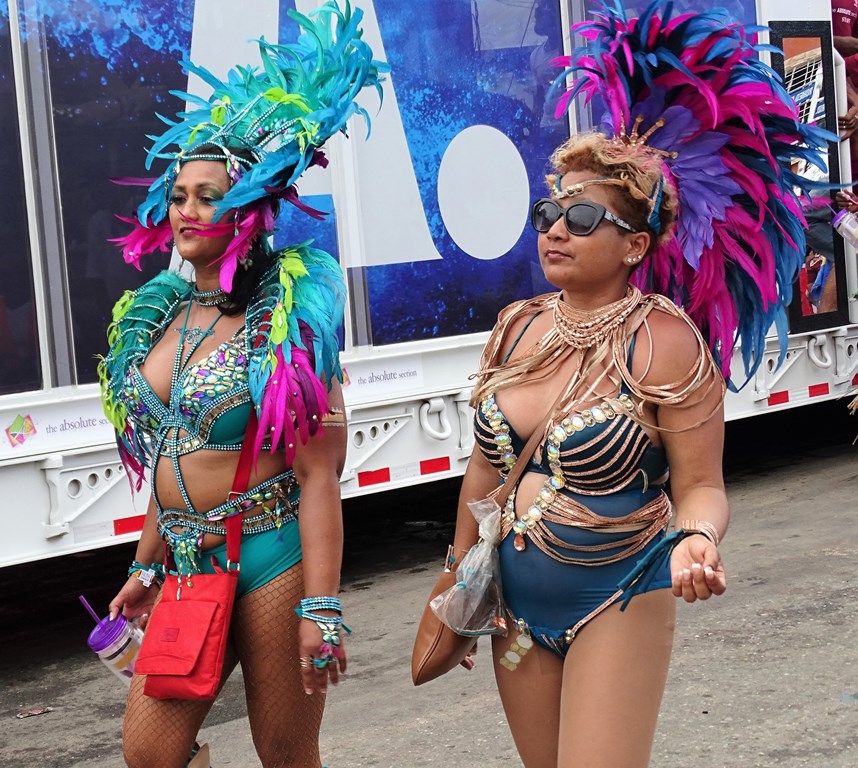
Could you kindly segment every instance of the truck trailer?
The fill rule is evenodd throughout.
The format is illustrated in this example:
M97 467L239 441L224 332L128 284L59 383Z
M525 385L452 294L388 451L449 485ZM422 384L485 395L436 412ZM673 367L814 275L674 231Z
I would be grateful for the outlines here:
M370 140L360 120L329 144L330 167L311 170L299 185L303 201L329 214L320 224L297 210L280 214L274 246L312 239L340 261L349 291L341 353L348 424L348 456L340 487L345 498L462 475L473 447L469 395L480 352L500 309L511 302L551 290L540 272L528 217L530 201L543 195L547 157L570 133L589 129L599 117L578 107L557 119L553 59L575 46L568 28L589 13L586 0L436 0L431 3L360 0L366 38L379 58L390 64L381 108L372 93L364 102L373 122ZM97 355L106 352L105 330L117 297L178 260L151 256L137 273L108 240L124 233L114 214L130 215L137 201L109 177L143 175L143 135L158 132L157 111L168 113L181 104L165 103L167 90L204 93L204 84L183 72L178 63L185 57L221 76L233 65L259 62L253 40L285 41L297 33L287 11L311 12L317 0L250 0L238 6L227 0L0 0L0 161L7 191L0 207L0 352L0 567L134 540L142 527L147 494L133 495L101 407L96 377ZM808 273L816 257L833 259L830 304L810 302L811 273L797 282L785 355L772 334L762 364L747 385L726 397L727 419L745 418L850 395L858 384L858 311L855 251L825 224L823 254L808 253ZM836 115L845 112L845 68L832 43L829 3L815 0L729 0L723 3L739 21L770 26L771 41L784 51L769 62L783 74L804 119L836 131ZM849 151L845 141L829 152L826 174L832 185L850 182ZM710 3L685 0L676 9L701 9ZM743 370L738 349L732 370Z

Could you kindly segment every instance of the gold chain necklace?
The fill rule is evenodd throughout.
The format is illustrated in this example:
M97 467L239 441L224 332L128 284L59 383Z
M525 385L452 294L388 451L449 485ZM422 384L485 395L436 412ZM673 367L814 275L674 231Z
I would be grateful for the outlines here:
M641 295L639 289L630 285L627 289L626 296L620 300L594 310L579 310L564 302L559 293L555 299L553 313L554 326L559 336L572 348L585 349L601 344L615 328L622 324L640 303Z

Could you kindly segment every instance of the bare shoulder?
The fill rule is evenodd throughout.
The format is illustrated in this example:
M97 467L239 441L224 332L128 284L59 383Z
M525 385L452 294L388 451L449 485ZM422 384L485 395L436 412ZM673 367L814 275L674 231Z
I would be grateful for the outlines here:
M551 295L548 294L531 299L519 301L509 305L499 313L498 320L489 343L496 344L503 359L515 348L525 349L532 344L534 339L529 338L532 334L537 338L542 335L545 329L534 329L534 334L530 333L530 327L533 323L535 316L544 312L547 301Z
M692 322L684 313L673 314L656 306L647 316L643 324L636 334L633 374L644 384L651 386L664 386L677 383L687 378L700 364L701 354L708 355Z

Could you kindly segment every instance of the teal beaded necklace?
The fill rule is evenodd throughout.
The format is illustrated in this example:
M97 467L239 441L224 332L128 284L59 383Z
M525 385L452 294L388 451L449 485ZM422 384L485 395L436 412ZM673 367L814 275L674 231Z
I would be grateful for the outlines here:
M187 326L191 307L194 302L189 300L181 329L176 329L180 336L180 340L177 346L170 382L170 405L175 408L181 397L179 385L179 377L181 373L187 366L191 358L205 338L214 333L214 326L224 315L220 312L204 331L199 325L188 330Z

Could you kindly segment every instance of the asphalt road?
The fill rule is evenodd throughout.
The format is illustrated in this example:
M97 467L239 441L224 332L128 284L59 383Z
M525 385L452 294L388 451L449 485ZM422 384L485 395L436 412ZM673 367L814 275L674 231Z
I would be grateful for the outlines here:
M723 550L729 577L728 594L706 604L680 607L675 651L652 760L653 768L699 765L709 768L852 768L858 764L858 612L856 608L858 447L850 444L858 428L840 401L728 424L725 466L733 519ZM348 503L343 599L354 634L350 640L350 672L346 681L330 695L322 735L323 758L331 768L476 768L520 765L505 724L486 655L471 674L460 670L417 690L410 684L409 659L414 628L452 531L456 483L446 482ZM133 547L124 546L0 570L0 768L121 768L119 744L124 690L87 649L85 639L92 624L76 599L83 592L97 606L107 606L131 558ZM249 737L239 673L234 674L201 733L210 744L215 768L258 766ZM16 713L48 706L52 711L18 720Z

